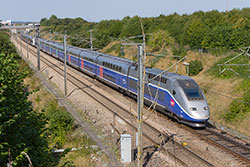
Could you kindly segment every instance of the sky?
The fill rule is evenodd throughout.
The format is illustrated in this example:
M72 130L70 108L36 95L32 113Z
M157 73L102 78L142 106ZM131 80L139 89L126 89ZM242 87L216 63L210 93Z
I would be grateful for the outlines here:
M176 12L181 15L184 14L191 14L196 11L212 11L210 10L226 11L228 5L228 10L231 10L235 8L240 9L247 7L250 7L250 0L38 0L1 0L0 11L0 19L6 21L6 20L25 21L39 21L43 18L50 18L51 15L54 14L59 18L73 18L80 17L87 21L94 22L98 22L102 20L121 19L127 16L132 17L136 15L143 17L155 17L161 14L168 15Z

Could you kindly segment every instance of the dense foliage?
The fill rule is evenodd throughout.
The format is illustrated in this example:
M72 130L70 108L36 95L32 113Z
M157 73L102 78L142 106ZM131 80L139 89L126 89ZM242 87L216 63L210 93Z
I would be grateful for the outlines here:
M29 163L26 156L25 157L24 151L30 157L34 166L42 167L47 166L51 166L53 165L50 152L49 151L46 136L44 136L45 125L46 123L45 115L42 113L38 113L33 111L31 102L28 101L29 92L28 92L26 87L23 83L23 79L28 75L27 71L25 70L20 71L19 65L15 57L15 50L8 39L5 34L0 34L1 39L0 41L2 48L0 56L0 127L0 166L5 166L11 162L15 166L28 166ZM12 51L14 54L10 54Z
M66 135L68 131L72 129L73 123L73 119L69 113L63 109L58 107L59 106L55 103L51 103L44 108L44 112L45 112L49 121L48 122L48 131L50 138L50 142L54 149L55 148L62 148L63 145L66 139Z
M17 55L14 45L9 41L9 37L7 33L1 32L0 33L0 53L8 54L12 54L16 57L14 58L19 58Z
M26 155L28 155L32 162L33 166L41 167L48 166L55 166L59 161L54 159L51 150L53 148L62 148L65 141L67 132L72 129L73 120L69 113L68 113L63 109L59 107L56 102L50 103L40 112L34 111L32 104L28 99L28 97L32 92L28 92L28 88L23 83L25 77L29 74L28 69L23 68L18 64L23 64L18 61L20 58L16 52L15 48L9 40L9 36L5 33L0 32L0 46L1 50L0 59L0 134L0 166L6 166L8 162L15 166L28 166L29 163Z
M181 46L186 45L193 49L203 48L208 50L211 49L237 49L240 47L250 45L250 21L250 8L245 8L241 10L237 9L227 12L219 12L216 10L205 12L200 11L189 15L185 14L181 16L175 13L167 16L161 15L153 18L143 18L142 20L146 34L153 33L154 36L148 41L151 46L152 44L152 50L160 49L162 45L171 43L174 41ZM63 19L60 19L53 15L49 19L43 18L40 25L45 26L45 30L49 31L51 29L55 31L62 32L65 30L71 35L77 37L77 39L71 39L71 44L82 47L89 47L89 42L81 42L80 38L89 39L90 34L89 30L93 29L93 36L94 38L93 43L95 47L102 48L108 44L111 41L121 38L140 35L142 34L139 18L138 16L131 17L127 16L121 20L104 20L98 23L94 23L88 22L80 18L72 19L67 18Z
M163 49L166 44L166 46L170 46L174 45L174 41L173 39L167 31L160 30L155 32L153 32L148 41L148 45L150 48L152 52L160 50L162 47Z
M243 98L235 99L230 105L230 111L225 114L225 117L226 121L230 122L237 118L243 118L245 114L250 112L250 90L249 87L243 95Z
M203 70L203 66L201 61L197 60L193 60L195 61L190 61L189 64L189 75L192 76L196 75L201 71Z

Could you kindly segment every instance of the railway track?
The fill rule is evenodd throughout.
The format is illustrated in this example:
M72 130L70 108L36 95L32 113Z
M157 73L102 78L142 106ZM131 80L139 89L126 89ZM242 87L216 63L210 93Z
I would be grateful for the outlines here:
M246 143L247 144L243 144L232 138L234 137L226 136L226 133L221 132L217 130L212 126L210 126L206 128L201 128L195 129L188 127L184 125L180 125L180 126L193 134L195 134L204 140L213 145L236 157L235 161L236 160L238 161L244 166L250 167L250 146Z
M153 146L154 150L160 150L164 152L173 157L175 161L183 166L215 166L201 157L190 150L186 148L174 140L172 136L169 136L158 130L146 122L144 122L144 130L143 137L147 139ZM93 89L87 85L80 79L75 76L68 71L68 81L72 84L76 86L79 90L83 92L96 101L122 120L131 127L135 130L137 130L137 120L135 119L131 120L131 112L126 109L122 107L118 104L97 91ZM41 56L41 61L47 65L48 67L52 67L59 75L64 76L64 71L61 66L50 61ZM29 49L29 51L32 55L36 56L36 52L26 46L20 41L16 39L17 43L21 44L24 48ZM89 88L87 89L80 89L84 86Z
M238 160L242 161L242 165L250 166L250 147L241 143L237 142L237 141L229 137L228 137L221 133L216 131L211 128L208 128L204 129L194 130L198 135L206 140L210 143L224 150L238 158Z

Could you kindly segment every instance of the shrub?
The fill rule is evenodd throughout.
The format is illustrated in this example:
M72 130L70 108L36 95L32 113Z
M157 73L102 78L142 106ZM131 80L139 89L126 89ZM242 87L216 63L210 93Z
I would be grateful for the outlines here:
M186 56L186 52L187 52L183 45L179 45L181 46L173 46L172 49L171 49L174 56L179 56L174 58L178 58L176 59L179 60L184 57Z
M198 74L199 72L203 70L203 66L201 62L202 61L196 60L192 61L188 64L190 64L189 67L189 75L193 76Z
M73 125L73 119L71 115L66 111L62 108L56 107L58 106L54 103L50 103L44 110L45 110L48 120L48 128L52 144L56 146L58 148L62 147L66 139L66 135L69 130L71 130L71 129Z
M227 122L231 122L235 119L237 118L241 118L244 117L245 113L246 113L250 112L250 89L248 89L243 95L243 99L237 99L233 101L230 105L230 111L225 114L224 117Z

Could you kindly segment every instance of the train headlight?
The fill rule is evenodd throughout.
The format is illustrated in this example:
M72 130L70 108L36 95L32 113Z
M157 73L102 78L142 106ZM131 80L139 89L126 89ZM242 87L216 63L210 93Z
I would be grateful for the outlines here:
M197 111L197 108L195 107L191 107L190 110L193 111Z
M203 110L209 110L209 107L207 106L203 108L205 109Z

